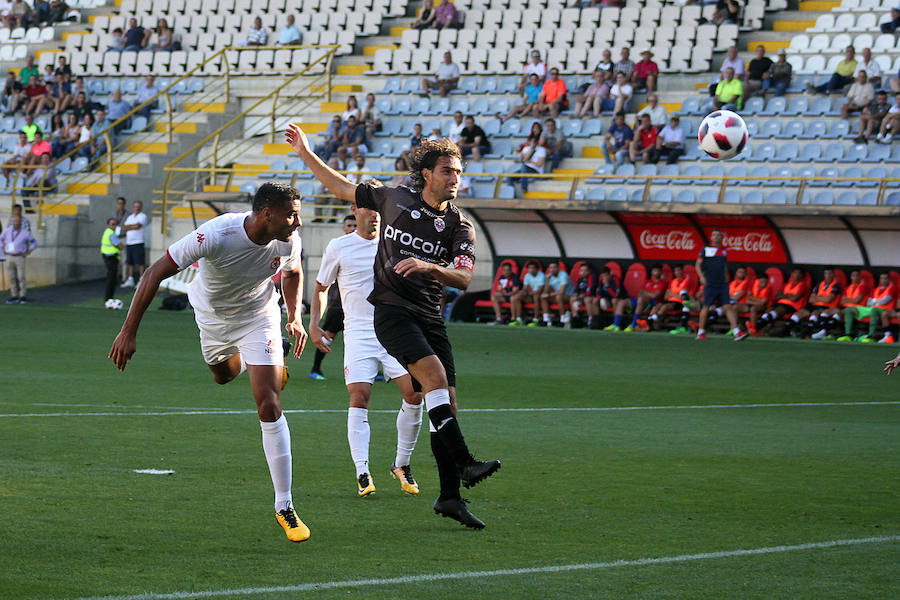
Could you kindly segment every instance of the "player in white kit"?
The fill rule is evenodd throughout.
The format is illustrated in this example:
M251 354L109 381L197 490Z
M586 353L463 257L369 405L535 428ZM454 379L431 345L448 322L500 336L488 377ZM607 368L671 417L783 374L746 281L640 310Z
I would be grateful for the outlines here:
M199 273L189 287L189 297L200 332L201 351L217 384L226 384L247 369L261 425L263 446L275 490L276 519L292 542L308 539L310 533L293 508L291 493L292 472L290 434L280 403L280 393L286 381L281 331L281 314L272 276L282 270L282 292L287 310L287 333L296 338L293 354L300 357L308 337L301 321L302 283L300 225L300 193L288 185L268 182L261 185L254 198L251 212L224 214L209 221L169 247L167 254L154 263L141 279L125 321L108 354L119 370L124 370L136 350L136 334L142 318L158 290L160 282L199 260Z
M375 211L352 206L357 223L356 231L334 239L326 247L316 280L316 290L311 300L310 337L314 344L325 353L330 353L332 339L318 324L326 303L328 288L337 281L344 313L344 373L350 399L348 413L348 441L357 476L358 496L367 496L376 490L368 465L370 432L368 420L368 409L372 386L381 363L386 377L396 382L403 396L402 405L397 418L397 454L390 474L401 482L401 490L414 495L420 492L410 470L410 461L422 420L422 395L414 390L410 374L380 345L374 330L374 307L367 299L374 286L374 262L378 244L379 214Z

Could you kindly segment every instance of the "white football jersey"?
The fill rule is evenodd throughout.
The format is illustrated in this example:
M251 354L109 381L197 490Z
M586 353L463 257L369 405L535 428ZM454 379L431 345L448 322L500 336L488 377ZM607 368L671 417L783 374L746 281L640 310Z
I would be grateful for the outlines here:
M374 262L378 244L377 236L369 241L356 233L351 233L331 240L325 250L316 280L320 285L329 286L337 281L340 291L346 333L370 333L374 337L374 306L367 300L374 287Z
M234 324L249 322L278 310L278 297L271 277L281 270L295 270L299 268L301 257L301 241L298 231L293 232L289 242L274 240L264 245L257 244L248 238L243 222L252 212L225 214L212 219L169 247L168 254L181 270L199 260L199 272L189 287L189 300L198 316L205 321L229 322Z

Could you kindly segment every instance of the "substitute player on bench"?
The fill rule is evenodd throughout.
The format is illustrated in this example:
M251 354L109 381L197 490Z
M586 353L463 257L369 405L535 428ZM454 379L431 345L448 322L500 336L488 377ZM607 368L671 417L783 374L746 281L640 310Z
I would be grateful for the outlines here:
M334 239L326 247L316 280L316 290L311 300L310 317L310 340L324 353L330 353L333 335L318 326L329 288L337 281L343 306L344 354L344 373L350 399L347 425L349 446L356 469L359 496L367 496L376 490L369 468L369 451L370 429L368 421L368 410L372 387L381 364L387 378L395 380L404 398L397 419L397 454L390 473L401 482L402 491L418 495L419 488L410 471L410 462L422 420L422 396L414 390L409 374L378 342L373 324L374 307L367 299L374 286L373 266L378 244L379 215L376 211L354 207L356 231Z
M266 182L256 192L250 212L225 214L212 219L170 246L167 253L149 268L141 279L125 321L108 354L119 370L123 371L135 352L138 327L162 281L199 260L199 273L190 286L188 294L200 332L201 350L216 383L226 384L247 369L261 425L263 446L275 490L276 519L292 542L308 539L310 532L294 511L291 493L292 468L290 433L280 405L280 393L287 379L281 333L281 311L271 276L282 270L282 292L287 310L287 333L296 337L293 356L300 357L308 337L301 321L302 280L300 226L300 193L288 185Z

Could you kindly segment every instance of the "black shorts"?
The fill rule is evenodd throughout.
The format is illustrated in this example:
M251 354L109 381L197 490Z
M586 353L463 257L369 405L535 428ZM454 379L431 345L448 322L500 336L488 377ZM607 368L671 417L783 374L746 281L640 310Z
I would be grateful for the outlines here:
M428 356L436 355L444 367L449 387L455 387L455 368L451 346L443 321L426 319L398 306L382 304L376 304L374 310L374 328L378 340L385 349L405 367ZM416 391L421 391L421 385L413 377L413 386Z
M341 332L344 328L344 314L342 309L338 308L330 308L326 310L320 327L324 330L335 334Z
M126 264L136 266L145 265L145 247L143 243L140 244L132 244L126 246Z
M780 302L776 302L775 307L781 307L784 309L786 316L797 312L797 309L791 305L784 302L778 301Z
M723 306L730 304L731 300L729 292L727 287L719 287L721 286L712 287L706 286L703 291L703 306L712 306L716 304Z

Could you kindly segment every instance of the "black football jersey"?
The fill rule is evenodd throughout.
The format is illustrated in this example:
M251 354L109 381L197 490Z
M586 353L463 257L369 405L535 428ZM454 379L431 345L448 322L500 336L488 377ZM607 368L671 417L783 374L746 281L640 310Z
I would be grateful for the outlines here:
M472 223L450 202L444 211L437 211L424 202L421 193L406 187L377 187L361 183L356 189L356 203L358 207L376 210L381 216L378 247L374 265L374 289L367 299L373 304L385 304L401 306L423 317L440 320L440 302L443 285L428 274L414 273L405 277L396 274L394 266L403 260L411 257L442 266L474 268L475 234Z

